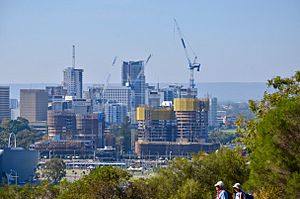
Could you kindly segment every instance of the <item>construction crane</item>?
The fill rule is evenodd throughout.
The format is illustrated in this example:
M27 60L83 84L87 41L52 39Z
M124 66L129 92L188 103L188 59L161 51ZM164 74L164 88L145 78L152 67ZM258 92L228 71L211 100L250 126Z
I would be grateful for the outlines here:
M75 45L73 45L72 48L73 48L72 59L72 67L75 68Z
M111 75L111 70L108 75L105 83L103 88L101 96L102 98L101 102L104 103L104 95L106 90L109 83L109 82ZM117 60L117 56L115 56L111 65L111 68L114 66Z
M188 62L188 66L190 71L190 88L194 88L195 87L194 78L194 69L197 69L197 71L200 71L200 68L201 64L199 63L197 63L197 56L190 46L189 47L192 52L193 52L194 56L194 58L193 63L191 60L189 56L185 40L184 39L183 35L177 22L175 18L174 21L175 25L177 29L177 31L179 36L185 53L186 58Z
M145 67L151 58L152 56L152 54L150 54L146 60L144 64L144 67L141 68L141 70L134 81L133 81L132 85L129 86L133 86L134 87L141 75L144 73Z

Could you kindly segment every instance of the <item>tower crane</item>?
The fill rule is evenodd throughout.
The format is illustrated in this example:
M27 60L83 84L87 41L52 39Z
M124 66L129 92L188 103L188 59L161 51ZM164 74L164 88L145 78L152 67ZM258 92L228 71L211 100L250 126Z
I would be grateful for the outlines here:
M101 102L102 101L103 104L104 102L104 95L106 90L109 83L109 82L111 75L111 71L110 71L107 77L105 84L103 88L101 96L102 98ZM117 56L115 56L111 65L111 68L114 66L117 60Z
M151 58L152 56L152 54L150 54L146 60L144 64L144 67L141 68L141 70L134 81L133 81L132 85L129 86L133 86L134 87L141 75L144 73L145 67Z
M197 56L190 46L189 46L191 51L192 51L194 55L194 58L193 63L191 60L189 56L185 40L184 39L183 35L179 26L176 19L174 19L174 22L179 36L185 53L186 58L188 62L188 67L190 71L190 78L189 82L190 84L190 88L194 88L195 87L194 78L194 69L197 69L197 71L200 71L200 68L201 64L199 63L197 63Z

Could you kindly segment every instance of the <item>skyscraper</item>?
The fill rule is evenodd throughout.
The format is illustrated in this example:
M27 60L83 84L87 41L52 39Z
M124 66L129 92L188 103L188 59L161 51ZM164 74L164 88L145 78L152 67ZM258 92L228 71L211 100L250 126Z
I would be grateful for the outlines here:
M104 111L105 115L105 121L110 124L119 124L119 125L123 123L124 122L127 115L127 107L125 104L113 102L108 102L110 103L107 103L106 102Z
M20 92L20 116L25 118L30 121L28 122L34 123L36 122L47 121L47 117L48 99L48 94L46 90L40 89L21 89Z
M144 61L133 61L125 62L124 60L122 67L122 85L125 86L130 86L133 91L134 91L134 95L135 107L146 104L145 103L145 84L144 65Z
M69 67L63 70L63 86L67 91L67 95L76 97L77 99L81 99L82 97L82 83L83 85L82 77L83 69L77 69L73 67Z
M112 101L116 101L117 103L121 103L126 105L128 114L126 115L129 116L130 114L131 108L135 108L133 107L132 106L132 96L134 92L128 87L124 86L110 86L106 88L105 92L103 92L103 90L104 86L94 86L88 88L87 99L90 99L92 103L93 111L96 112L100 111L99 106L96 106L102 103Z
M10 119L10 106L9 91L9 87L7 86L0 86L0 122L5 118Z

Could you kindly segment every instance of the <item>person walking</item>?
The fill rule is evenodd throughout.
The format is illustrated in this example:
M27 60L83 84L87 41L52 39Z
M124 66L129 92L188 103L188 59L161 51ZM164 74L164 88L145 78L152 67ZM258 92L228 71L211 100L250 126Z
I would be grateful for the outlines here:
M246 197L243 191L240 183L235 183L233 186L235 196L234 199L246 199Z
M215 186L217 194L216 199L229 199L228 192L225 191L225 187L223 181L219 181L213 186Z

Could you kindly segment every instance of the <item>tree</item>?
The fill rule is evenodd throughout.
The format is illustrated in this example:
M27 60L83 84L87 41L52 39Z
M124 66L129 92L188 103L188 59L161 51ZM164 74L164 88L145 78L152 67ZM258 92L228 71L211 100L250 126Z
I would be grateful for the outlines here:
M263 99L258 102L250 101L250 107L256 116L254 119L246 121L240 118L237 122L241 136L241 141L245 143L250 154L251 161L250 166L251 167L250 178L248 184L251 189L262 192L258 194L264 194L268 197L277 197L294 198L295 195L299 197L300 193L299 188L300 180L299 176L300 166L300 157L299 153L300 149L300 99L300 71L290 78L286 78L276 77L268 81L268 86L273 89L271 93L265 92Z
M202 153L194 155L191 161L184 158L177 158L171 162L168 168L161 169L156 176L147 179L137 180L133 181L132 190L133 194L131 198L159 198L163 199L174 198L210 198L215 196L215 189L213 185L219 180L223 180L228 187L232 186L236 182L244 183L248 179L249 171L246 164L246 160L238 149L234 151L227 149L222 149L215 153L209 155Z
M235 133L231 133L217 129L216 129L212 131L208 134L208 137L209 141L214 142L220 143L223 144L227 144L231 142L236 139L236 135Z
M203 189L201 187L201 183L193 179L187 179L183 184L177 191L175 195L170 197L172 199L202 199L210 198L209 193L203 193Z
M30 128L28 120L24 119L25 118L18 117L17 120L10 120L6 119L2 121L0 129L0 148L2 148L7 147L9 135L10 133L14 133L16 135L17 145L17 146L25 148L29 148L30 145L35 143L37 141L41 140L44 135L42 132L38 132Z
M56 183L62 179L66 174L66 170L65 172L66 167L65 164L62 159L54 158L52 159L51 159L45 163L42 173L43 173L43 177L44 176L50 181L54 183Z
M30 146L31 145L38 141L42 139L44 135L45 134L41 132L37 132L28 130L23 130L19 132L18 132L17 136L16 134L17 144L20 148L21 147L28 149Z
M62 191L57 198L65 199L70 198L74 199L78 198L104 198L102 199L111 198L126 198L125 191L127 187L128 181L130 177L129 173L127 171L113 167L99 167L94 170L88 175L84 176L80 179L68 185L66 189L62 190Z
M215 189L213 185L220 180L224 181L226 188L230 188L234 183L238 182L243 183L248 180L249 170L246 163L247 159L242 156L242 152L238 149L234 150L225 149L221 149L214 153L208 155L199 153L201 154L194 155L192 162L193 170L193 178L198 181L201 185L202 193L201 198L209 198L206 193L209 193L211 198L215 196Z

